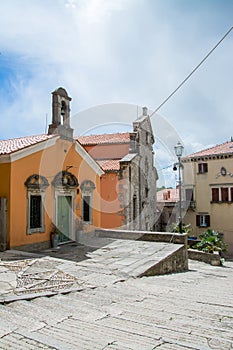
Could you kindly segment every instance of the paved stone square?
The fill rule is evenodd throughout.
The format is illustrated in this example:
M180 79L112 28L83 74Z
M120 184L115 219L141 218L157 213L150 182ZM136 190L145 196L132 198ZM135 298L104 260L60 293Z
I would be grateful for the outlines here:
M0 349L28 350L43 349L80 350L85 349L136 350L207 350L211 349L228 350L233 349L233 262L226 262L222 268L195 261L189 261L189 271L182 273L171 274L159 276L136 278L132 276L122 277L120 273L121 266L114 271L110 269L103 270L103 264L98 261L98 255L102 257L101 250L97 251L90 255L93 259L77 262L72 262L60 259L42 258L47 262L57 261L57 269L61 267L64 274L77 278L77 282L83 281L84 285L81 289L71 292L26 299L0 304ZM28 271L32 268L35 274L39 273L37 265L32 264ZM4 273L4 265L2 269L0 276Z
M75 263L71 261L46 256L44 257L34 257L29 254L27 259L14 260L8 261L0 261L0 303L23 299L30 299L40 296L50 296L59 293L65 293L91 287L95 288L110 283L126 280L131 277L136 277L143 276L149 270L153 269L161 260L179 250L183 246L175 244L137 241L116 240L109 244L93 252L86 253L87 260ZM21 257L26 255L22 253Z

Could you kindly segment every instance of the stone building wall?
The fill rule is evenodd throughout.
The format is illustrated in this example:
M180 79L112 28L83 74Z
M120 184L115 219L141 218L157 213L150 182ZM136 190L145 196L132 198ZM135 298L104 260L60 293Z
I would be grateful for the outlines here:
M125 225L128 229L154 231L156 222L156 182L158 177L156 169L154 166L154 154L153 149L154 137L149 117L147 114L147 109L144 107L142 117L136 120L133 124L133 133L131 133L131 141L130 154L129 154L121 160L121 175L128 183L125 193L124 211L125 219Z

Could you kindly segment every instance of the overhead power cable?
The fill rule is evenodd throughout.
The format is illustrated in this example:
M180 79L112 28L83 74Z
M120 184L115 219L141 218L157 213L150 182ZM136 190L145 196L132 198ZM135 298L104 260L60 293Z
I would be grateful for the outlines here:
M178 86L161 104L151 113L150 118L168 101L182 86L194 73L204 62L212 53L220 44L227 36L232 30L233 28L232 26L226 33L219 41L208 53L201 61L191 72Z

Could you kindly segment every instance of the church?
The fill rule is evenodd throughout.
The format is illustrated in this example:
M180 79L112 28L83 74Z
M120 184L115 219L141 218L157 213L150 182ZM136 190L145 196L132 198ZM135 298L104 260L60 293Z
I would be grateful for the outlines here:
M123 228L145 230L153 230L155 226L156 202L156 186L157 174L154 164L153 146L154 138L146 107L143 111L143 115L133 123L133 132L127 133L81 136L74 136L74 131L70 125L70 107L71 99L65 89L61 87L52 92L52 121L48 128L48 133L5 140L0 140L0 251L12 248L28 249L48 248L51 243L51 234L57 232L59 243L70 241L76 241L79 229L85 232L93 231L96 227L107 228Z

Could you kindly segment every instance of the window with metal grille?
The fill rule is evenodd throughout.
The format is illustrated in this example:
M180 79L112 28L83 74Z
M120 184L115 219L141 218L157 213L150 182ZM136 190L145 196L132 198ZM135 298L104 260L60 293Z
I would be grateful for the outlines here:
M88 222L92 221L91 220L90 202L90 196L83 196L83 221Z
M31 195L30 198L30 229L34 229L41 228L42 226L42 199L40 195Z

